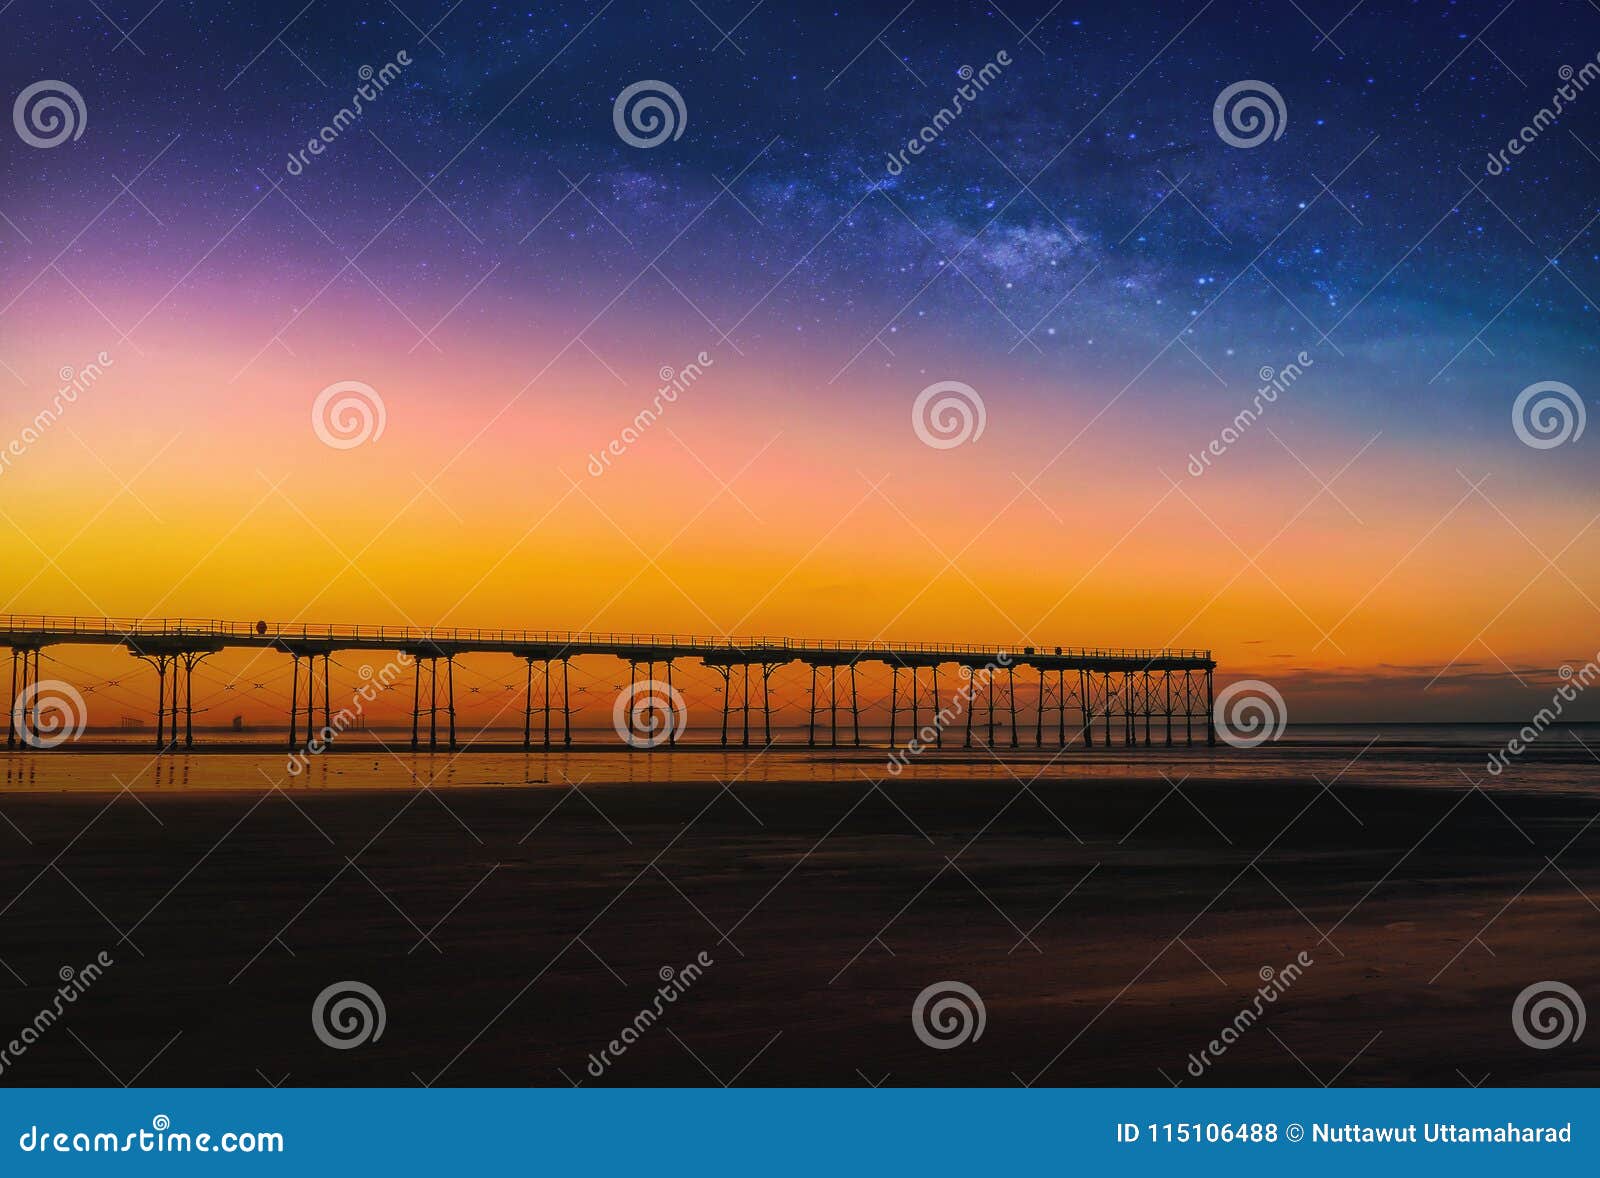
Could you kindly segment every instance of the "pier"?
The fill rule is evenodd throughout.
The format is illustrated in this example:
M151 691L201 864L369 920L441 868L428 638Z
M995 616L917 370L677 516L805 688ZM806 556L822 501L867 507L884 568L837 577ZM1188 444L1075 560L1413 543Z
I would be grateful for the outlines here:
M290 748L333 736L328 665L336 651L404 653L413 665L410 747L459 748L453 673L457 659L484 654L510 655L527 663L522 747L571 747L573 729L568 667L577 658L617 658L629 664L630 690L661 685L671 697L674 662L695 659L722 679L721 746L772 745L771 679L797 663L809 680L806 747L861 746L858 667L879 663L890 670L889 743L972 747L975 733L990 747L1126 747L1216 742L1212 719L1215 663L1209 650L1050 647L625 633L598 633L160 619L123 619L12 615L0 617L0 646L12 654L6 747L30 747L33 718L26 702L39 681L39 653L47 645L119 647L156 670L155 747L162 752L194 747L192 672L206 658L229 648L265 650L290 657L294 670L286 737ZM630 739L635 716L630 708L625 747L652 749L656 741ZM939 683L944 668L946 692L956 683L965 702L954 710ZM680 728L669 725L663 744L676 744Z

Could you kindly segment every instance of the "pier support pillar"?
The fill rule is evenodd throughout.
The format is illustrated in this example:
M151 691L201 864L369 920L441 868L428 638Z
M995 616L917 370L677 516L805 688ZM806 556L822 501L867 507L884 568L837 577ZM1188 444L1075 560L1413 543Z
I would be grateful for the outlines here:
M437 657L431 657L429 661L429 682L430 688L429 711L429 746L430 750L437 748L437 714L438 710Z
M1194 742L1193 729L1194 703L1194 679L1192 671L1185 670L1183 682L1183 697L1185 724L1185 742L1187 746L1192 746Z
M723 683L722 692L723 698L720 737L720 745L728 747L730 722L737 725L735 742L743 747L751 746L751 713L757 706L752 695L752 666L757 667L760 677L761 707L766 743L771 744L770 693L768 679L776 665L766 663L734 662L709 664L721 676Z
M856 663L852 662L849 666L850 707L852 731L852 742L855 747L860 747L861 743L860 728L860 715Z
M1042 747L1046 728L1053 726L1056 730L1055 740L1058 747L1067 748L1067 711L1075 693L1067 687L1067 673L1063 668L1048 669L1041 666L1038 670L1038 695L1035 731L1035 747Z
M288 743L290 747L308 747L319 738L316 726L316 718L318 691L318 660L321 660L321 694L323 717L321 741L325 742L332 737L332 718L329 683L330 657L327 652L292 651L293 675ZM304 683L304 717L303 742L300 736L301 682L303 677Z
M728 746L730 721L736 717L739 728L735 743L749 746L749 715L751 707L749 663L715 663L710 666L722 679L722 701L719 743L723 748Z
M856 663L813 662L809 664L811 668L811 682L808 712L808 746L813 747L817 744L818 712L825 712L827 720L827 747L839 747L839 721L841 706L846 710L851 729L851 742L856 746L860 745L859 702ZM848 696L840 700L841 686Z
M175 751L179 739L179 699L185 688L186 671L204 655L193 652L147 652L129 649L131 654L155 669L157 676L157 694L155 748L158 753ZM192 734L189 741L192 746Z
M1006 692L1009 709L1010 729L1010 747L1015 748L1019 745L1015 683L1015 668L1009 664L1006 668L1007 681Z
M1124 722L1124 743L1128 748L1138 745L1138 722L1141 709L1139 698L1139 671L1128 671L1123 674Z
M448 716L449 748L453 751L457 749L456 718L454 703L453 676L453 655L446 656L447 670Z
M158 753L175 752L180 745L180 721L182 726L181 743L184 748L192 748L194 707L192 685L194 668L217 649L193 649L175 645L163 650L142 649L131 645L127 648L132 656L148 664L157 672L157 687L155 746ZM290 746L294 744L293 717L291 717Z
M413 750L418 749L419 739L418 725L420 713L420 687L422 675L420 656L413 659L414 678L413 682L414 686L410 745Z
M942 726L938 722L938 716L941 705L938 688L937 664L912 664L904 668L909 672L910 734L907 740L921 742L925 748L929 742L923 740L922 733L924 728L921 718L925 706L933 718L934 735L932 743L935 748L942 748ZM896 690L895 713L904 708L905 693ZM898 674L895 685L898 690ZM898 717L892 716L892 723Z
M981 675L984 694L986 748L996 748L997 706L1000 712L999 726L1003 729L1009 724L1010 736L1010 747L1017 747L1019 742L1015 688L1014 668L1010 666L1002 668L992 662L976 666L967 664L968 685L968 726L967 743L970 747L971 714L975 711L976 691L970 687L972 680Z
M967 699L967 705L965 709L965 721L963 741L963 748L972 748L972 736L974 716L977 711L976 690L972 684L972 680L978 673L977 668L969 665L963 664L960 671L967 676L967 688L965 692ZM985 688L986 697L989 691Z
M523 740L524 749L531 746L531 726L533 710L533 665L535 660L530 657L526 661L526 679L525 718ZM544 685L547 699L548 687L548 681L547 677ZM546 663L546 677L548 670L548 664Z
M1090 672L1079 669L1080 706L1082 717L1081 737L1086 749L1093 747L1093 724L1092 679Z
M437 749L439 744L439 712L444 711L446 715L448 748L457 749L453 684L453 653L446 654L427 650L418 650L412 653L417 675L414 680L411 743L413 750L420 746L420 720L425 713L428 718L427 746L431 750ZM438 672L438 663L442 658L446 663L446 681L443 686L444 702L441 706L441 688ZM424 666L426 663L427 697L425 704L422 697Z
M678 718L674 706L675 694L673 686L673 656L662 660L664 667L664 680L657 680L655 671L656 659L650 658L645 660L629 659L630 677L628 696L627 722L631 739L627 742L631 748L651 751L663 742L657 739L655 730L643 728L643 724L658 713L665 713L664 723L668 725L665 744L676 745L680 735ZM653 705L644 707L637 706L636 695L640 686L638 672L640 665L645 668L645 684L661 682L666 690L666 699L659 708Z
M762 700L764 731L764 746L770 746L773 742L771 724L770 677L780 664L772 663L762 663Z
M532 747L533 719L536 713L541 717L542 746L549 749L552 745L551 716L559 710L563 718L563 744L571 745L570 716L567 704L568 692L567 659L563 657L556 659L534 655L525 655L527 663L527 690L523 742L525 748ZM551 697L552 685L551 666L553 662L559 664L561 702L558 709ZM538 684L537 704L535 693L536 679ZM535 663L539 664L539 671L535 672Z
M36 692L40 678L39 663L40 652L38 647L26 648L11 648L11 691L7 716L7 748L14 748L20 741L24 747L32 747L36 728L37 707L36 698L31 693Z
M815 747L815 736L817 701L818 666L810 663L811 675L807 732L807 747Z
M173 727L174 743L176 739L176 689L180 672L181 676L184 717L184 748L193 748L193 716L192 681L194 668L212 652L185 651L180 653L174 666L174 702Z
M11 682L8 698L7 721L7 747L12 749L16 746L18 735L19 687L18 683L19 661L19 652L15 647L10 650L11 658Z
M892 751L896 746L896 733L898 717L899 697L899 682L900 664L896 662L890 664L891 676L890 722L889 731L889 746Z
M561 659L561 688L563 727L563 745L569 748L572 743L570 720L571 716L568 668L568 659L564 655Z

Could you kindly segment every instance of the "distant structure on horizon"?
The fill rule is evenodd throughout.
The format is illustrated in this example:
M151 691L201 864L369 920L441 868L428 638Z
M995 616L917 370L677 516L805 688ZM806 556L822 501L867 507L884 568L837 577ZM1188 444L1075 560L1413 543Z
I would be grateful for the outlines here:
M968 644L825 641L762 637L722 638L672 635L246 623L210 620L108 619L13 615L0 617L0 646L11 651L11 688L6 747L35 746L39 652L49 645L120 646L155 669L159 679L154 742L160 752L193 747L192 671L204 659L227 648L269 649L291 656L294 674L288 729L289 748L335 736L329 686L330 655L345 650L397 652L415 663L410 747L458 749L453 676L455 660L469 654L502 653L526 660L527 686L522 747L572 745L568 663L577 657L604 656L624 659L630 666L629 700L659 682L671 697L674 661L696 659L723 678L721 744L751 745L752 713L758 714L763 744L772 745L771 676L795 661L810 669L808 745L840 746L842 712L848 744L861 745L856 669L863 663L883 663L891 669L890 744L895 745L902 721L913 739L941 714L939 667L953 665L967 682L981 677L990 746L998 726L1010 730L1010 747L1019 747L1018 672L1037 676L1037 697L1032 710L1034 744L1095 746L1097 726L1106 747L1120 729L1124 746L1151 745L1157 721L1165 744L1195 743L1198 720L1207 745L1217 743L1212 719L1215 663L1208 649L1020 648ZM677 743L678 729L654 740L639 709L629 705L618 730L628 748ZM965 709L965 747L971 747L976 705ZM933 747L943 747L946 724L933 724ZM319 683L323 728L315 726ZM244 731L242 717L235 716L232 731Z

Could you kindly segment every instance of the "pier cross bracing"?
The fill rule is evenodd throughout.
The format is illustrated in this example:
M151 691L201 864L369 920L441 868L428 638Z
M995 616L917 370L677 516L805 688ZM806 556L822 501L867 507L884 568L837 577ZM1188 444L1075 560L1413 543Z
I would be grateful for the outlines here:
M1213 744L1214 661L1209 650L1051 647L776 638L295 624L184 619L121 619L10 615L0 618L0 646L12 652L7 747L28 746L34 718L25 701L39 680L39 652L47 645L121 647L157 672L155 747L165 752L194 746L192 672L202 660L227 648L270 650L293 659L288 747L332 739L329 661L337 651L404 653L414 662L411 747L458 748L453 664L469 654L504 654L525 660L527 668L522 747L564 747L573 744L568 665L579 657L610 657L629 663L630 689L646 683L671 688L674 661L696 659L722 679L721 745L773 744L771 678L796 662L809 679L806 746L862 745L857 669L876 662L890 669L890 745L973 746L974 734L989 747L1062 747L1196 743ZM654 742L627 740L628 747L656 747ZM1019 695L1019 687L1034 689L1032 702ZM664 743L675 744L680 731L673 727Z

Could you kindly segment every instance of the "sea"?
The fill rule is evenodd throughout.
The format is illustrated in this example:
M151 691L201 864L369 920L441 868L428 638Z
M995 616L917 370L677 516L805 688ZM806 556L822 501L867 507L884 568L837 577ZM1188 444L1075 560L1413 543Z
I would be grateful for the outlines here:
M157 755L150 730L91 732L56 749L0 749L0 792L161 790L258 791L265 789L568 788L572 786L753 781L767 783L964 779L978 786L1048 780L1291 783L1320 783L1339 788L1392 787L1600 793L1600 723L1555 725L1528 741L1523 726L1510 723L1436 724L1290 724L1278 738L1250 747L1187 745L1180 729L1170 747L1160 724L1152 728L1150 743L1124 744L1083 744L1035 746L1032 728L1019 728L1016 748L1002 731L991 749L975 731L973 747L963 747L963 732L947 733L943 748L890 749L887 730L862 727L860 745L808 746L806 728L774 728L771 746L721 747L715 733L689 733L677 744L631 750L610 729L576 730L571 748L521 746L521 727L458 733L460 748L436 747L410 748L409 727L343 732L329 751L306 755L282 731L197 731L194 747Z

